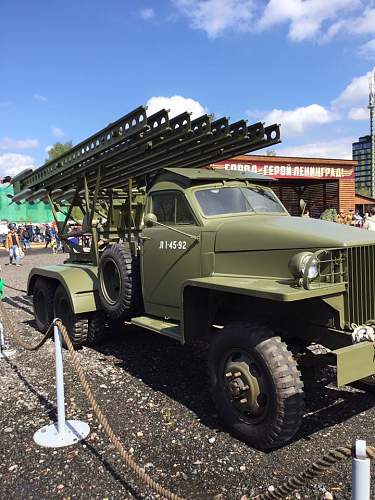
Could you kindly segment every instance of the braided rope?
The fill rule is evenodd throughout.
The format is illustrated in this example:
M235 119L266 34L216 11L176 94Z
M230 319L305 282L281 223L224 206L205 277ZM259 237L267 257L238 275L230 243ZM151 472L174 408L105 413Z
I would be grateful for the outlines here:
M46 332L41 340L34 344L30 344L30 343L23 340L21 336L17 333L15 329L12 321L10 318L2 300L0 300L0 307L2 318L4 323L5 329L11 332L13 337L20 346L27 350L31 351L35 351L42 347L49 338L52 337L53 331L53 323L49 326Z
M86 396L95 413L98 420L113 445L123 459L126 465L148 486L157 493L170 500L183 500L181 497L164 487L154 480L135 462L130 453L126 451L122 443L112 429L105 415L97 403L85 376L76 352L73 346L66 328L60 320L57 320L56 323L65 341L72 359L73 365Z
M89 386L77 355L75 351L66 328L60 320L57 320L51 324L41 340L35 344L31 345L23 340L16 331L5 307L0 299L0 312L6 329L11 332L13 337L20 346L30 351L35 351L42 347L48 339L52 336L54 323L57 325L66 343L68 349L71 356L74 368L80 381L85 394L99 422L113 445L123 459L126 465L149 487L158 494L170 500L183 500L183 498L164 487L154 480L135 462L130 453L126 451L123 445L118 437L112 429L105 415L99 406Z
M253 500L259 500L278 499L283 498L290 493L301 488L309 481L324 473L332 466L344 459L352 457L352 447L348 446L335 448L329 451L321 458L317 461L309 465L305 471L291 478L287 481L273 490L253 497ZM372 459L375 459L375 446L367 446L366 449L367 456Z
M28 292L27 290L21 289L14 287L11 286L4 283L4 287L5 287L12 290L19 291L19 292L27 294Z

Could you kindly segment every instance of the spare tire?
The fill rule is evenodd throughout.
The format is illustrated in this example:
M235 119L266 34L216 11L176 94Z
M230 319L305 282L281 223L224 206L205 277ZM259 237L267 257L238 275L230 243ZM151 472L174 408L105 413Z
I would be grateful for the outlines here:
M140 311L142 303L139 264L139 260L137 256L133 256L127 248L119 244L110 244L103 252L100 259L99 268L99 294L102 306L110 320L128 319L133 316L137 315Z

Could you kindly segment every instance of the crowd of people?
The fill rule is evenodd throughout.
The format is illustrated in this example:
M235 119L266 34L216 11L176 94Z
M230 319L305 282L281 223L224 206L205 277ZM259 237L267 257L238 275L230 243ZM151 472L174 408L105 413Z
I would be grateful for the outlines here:
M0 226L0 236L1 242L9 252L9 264L21 265L21 260L24 256L26 251L31 248L33 243L38 243L43 245L47 248L50 247L53 253L64 252L64 248L59 237L57 229L53 224L23 224L7 223L6 225L2 224Z
M358 211L350 210L346 212L340 209L337 215L336 222L342 224L349 225L360 228L366 229L371 231L375 231L375 208L371 208L369 212L367 212L363 215Z

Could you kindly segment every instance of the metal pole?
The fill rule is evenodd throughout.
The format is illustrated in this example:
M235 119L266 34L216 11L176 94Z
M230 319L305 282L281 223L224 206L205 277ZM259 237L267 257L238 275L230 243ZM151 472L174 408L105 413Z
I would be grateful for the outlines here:
M370 500L370 460L367 456L366 451L366 440L356 440L353 459L352 457L352 500Z
M56 388L57 398L57 422L46 425L37 431L34 435L34 441L39 445L47 447L61 447L71 445L81 440L86 438L90 431L90 427L84 422L77 420L65 420L65 414L64 391L63 369L62 346L62 336L60 331L56 324L57 318L54 322L55 361Z
M4 328L2 323L0 320L0 352L2 353L4 349L5 345L4 332Z
M64 392L63 367L62 352L62 343L61 334L56 324L54 326L55 357L55 365L56 381L57 403L57 407L58 429L59 434L63 434L65 431L65 415Z

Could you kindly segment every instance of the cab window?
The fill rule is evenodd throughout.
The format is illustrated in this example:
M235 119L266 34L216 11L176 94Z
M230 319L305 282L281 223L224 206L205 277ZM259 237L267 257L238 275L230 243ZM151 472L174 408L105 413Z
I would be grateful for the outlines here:
M195 225L195 221L187 201L181 192L166 192L164 193L155 193L151 195L151 212L156 215L158 222L169 225Z

